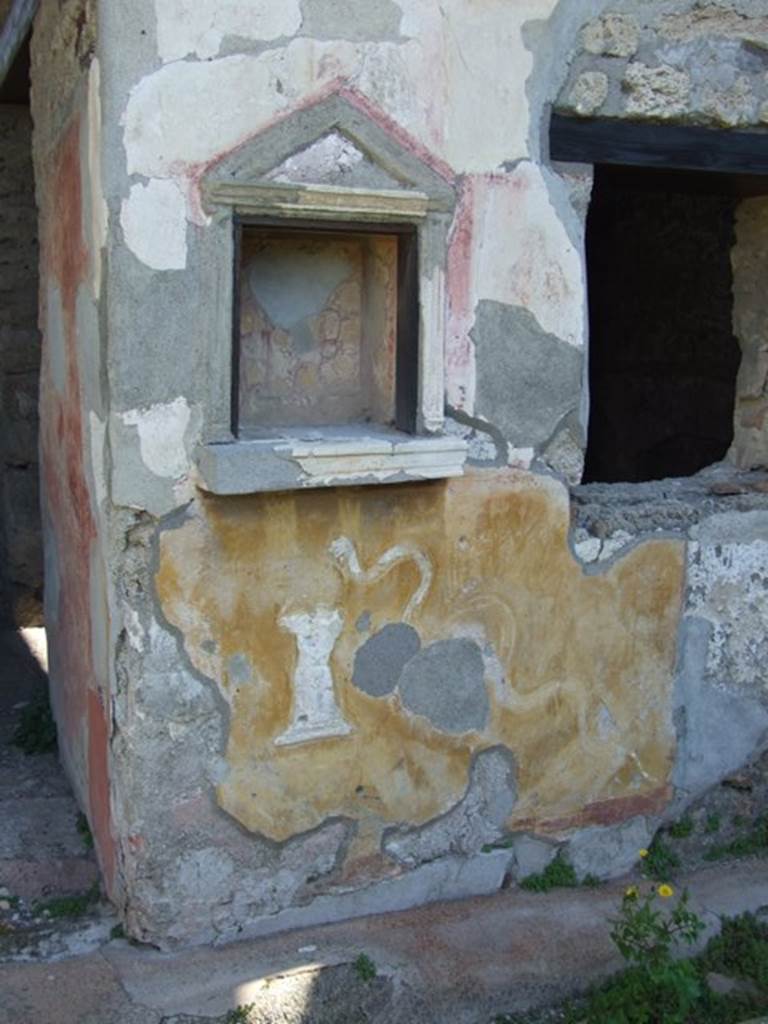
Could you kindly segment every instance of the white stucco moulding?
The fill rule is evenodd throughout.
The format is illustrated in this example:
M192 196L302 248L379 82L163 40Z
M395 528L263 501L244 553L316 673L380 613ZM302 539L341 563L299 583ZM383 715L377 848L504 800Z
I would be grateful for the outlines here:
M462 474L468 448L462 440L444 435L444 370L447 240L456 198L452 182L345 96L334 95L293 114L253 138L215 164L201 180L201 197L211 218L209 255L216 306L216 336L209 348L208 370L209 392L201 444L196 457L198 487L216 494L240 494L278 490L444 478ZM234 324L234 224L237 217L266 218L271 223L324 220L364 225L388 223L408 225L416 231L418 254L418 373L414 434L369 424L264 431L263 436L235 437L231 427L232 378L231 341ZM368 187L355 181L350 188L326 180L279 183L264 179L287 159L303 151L332 132L344 135L364 154L369 167L388 187Z

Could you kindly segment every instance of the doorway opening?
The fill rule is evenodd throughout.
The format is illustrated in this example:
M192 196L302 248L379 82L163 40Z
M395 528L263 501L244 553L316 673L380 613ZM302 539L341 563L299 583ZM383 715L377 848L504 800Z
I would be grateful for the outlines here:
M38 292L39 288L37 222L32 153L32 122L30 112L30 35L21 43L5 77L0 82L0 628L41 627L43 620L43 562L38 479L38 406L41 342L38 326Z
M587 228L587 257L590 321L590 418L584 482L635 482L689 476L724 458L732 442L736 378L742 354L733 329L733 274L730 255L735 242L735 211L742 198L761 186L762 179L697 171L663 170L613 165L597 165Z

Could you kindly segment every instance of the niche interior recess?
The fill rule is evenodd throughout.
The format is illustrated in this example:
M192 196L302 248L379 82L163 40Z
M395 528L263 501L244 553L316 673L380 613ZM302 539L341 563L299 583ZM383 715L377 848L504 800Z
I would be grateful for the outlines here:
M725 457L733 439L734 402L741 352L733 330L733 272L731 262L737 206L745 197L768 194L768 138L765 134L721 132L705 129L576 120L555 116L552 123L551 150L553 159L594 163L595 174L586 235L590 338L589 357L590 415L584 482L636 482L688 476Z
M235 325L233 380L233 430L240 437L259 437L275 428L302 426L324 427L360 423L414 431L418 361L418 286L415 229L408 225L303 224L289 225L246 221L237 223L239 313Z

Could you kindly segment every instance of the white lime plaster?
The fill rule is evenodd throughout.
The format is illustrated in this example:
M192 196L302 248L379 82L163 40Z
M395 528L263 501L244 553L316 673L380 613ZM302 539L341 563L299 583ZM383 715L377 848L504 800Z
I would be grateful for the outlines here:
M339 81L353 87L383 109L417 140L460 172L494 172L504 161L526 157L529 114L525 85L534 60L523 41L522 26L529 20L548 17L557 0L516 0L512 10L507 0L468 5L465 0L401 0L403 42L357 43L296 38L257 55L242 54L201 61L175 61L144 77L132 90L124 116L128 171L149 177L192 176L194 169L229 150L268 125L274 118ZM223 35L267 39L281 28L286 36L295 22L295 3L216 5L210 0L157 0L159 13L158 39L164 60L190 53L210 57L217 53ZM200 118L200 110L216 111L216 116ZM185 12L180 28L176 22L177 9Z
M259 41L266 41L295 34L300 27L302 18L300 0L184 0L155 0L158 53L164 63L181 59L190 55L205 59L217 56L223 40L228 36Z
M128 172L153 177L185 176L264 128L278 115L322 89L342 74L350 74L355 66L356 47L350 43L329 44L299 38L283 48L268 51L258 56L240 54L204 62L184 61L171 64L143 78L131 92L124 118ZM200 110L217 112L214 117L200 117Z
M472 264L477 300L488 299L528 309L535 317L542 329L577 347L584 345L584 298L582 261L551 201L541 169L533 163L523 162L509 176L484 178L478 187Z
M280 627L294 636L297 642L298 658L293 680L292 720L288 728L274 740L275 745L289 745L332 736L342 736L351 732L351 727L344 719L336 703L330 657L343 625L343 615L336 609L319 607L309 612L283 613L278 620Z
M524 447L520 448L510 447L508 451L508 465L513 468L526 470L530 468L536 453L532 447Z
M179 397L172 402L156 404L146 409L134 409L118 414L124 425L137 427L141 456L144 465L156 476L176 480L182 478L188 470L188 456L185 444L185 438L191 419L191 410L185 398Z
M100 90L100 66L98 58L94 57L90 65L88 79L88 178L90 189L90 202L85 204L85 209L90 211L91 286L94 298L98 298L101 288L101 272L102 268L101 251L106 246L108 225L108 210L102 187L101 137L102 121Z
M404 561L413 561L418 569L420 579L402 614L402 622L409 622L417 608L422 604L430 589L434 573L432 563L424 551L414 546L406 544L395 545L384 552L377 561L366 570L362 568L354 543L347 537L339 537L333 541L330 547L330 553L343 573L350 576L358 583L372 584L382 577L394 566Z
M468 276L466 287L460 295L451 294L451 316L446 355L448 404L474 413L476 386L474 346L471 339L477 305L485 299L528 310L543 330L580 349L585 341L585 301L583 262L552 202L541 167L525 160L510 173L478 176L467 180L463 207L469 223L469 254L465 255L466 241L460 237L451 240L458 247L462 273Z
M131 187L130 193L121 206L120 221L126 243L133 253L147 266L155 270L180 270L186 267L187 252L186 229L186 199L174 181L154 179L145 184L139 182Z
M419 52L409 52L406 58L420 104L437 105L440 115L440 153L452 166L462 171L480 173L497 169L504 161L528 155L529 107L525 84L533 66L533 56L524 43L522 28L527 21L549 18L558 0L486 0L482 3L468 3L464 0L444 0L435 3L422 0L397 0L404 12L400 32L413 40ZM392 62L383 75L382 87L398 72Z
M90 440L91 470L94 484L93 493L97 511L108 496L105 473L105 456L106 424L92 409L89 413Z

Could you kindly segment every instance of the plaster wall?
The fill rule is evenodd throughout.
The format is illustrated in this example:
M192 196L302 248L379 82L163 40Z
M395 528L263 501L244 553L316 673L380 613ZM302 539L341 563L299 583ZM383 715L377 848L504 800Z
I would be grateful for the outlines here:
M103 223L99 179L100 116L95 5L84 2L61 6L52 0L41 4L35 19L31 44L33 148L40 240L40 325L44 341L40 385L40 455L42 512L45 534L45 619L49 638L51 695L59 730L59 751L80 802L89 817L107 884L111 887L115 876L115 850L112 836L108 742L111 721L108 658L107 575L104 540L108 529L100 503L104 484L101 308Z
M689 783L684 712L710 714L699 698L706 679L680 641L681 613L703 619L724 570L715 549L702 556L670 522L613 538L586 530L595 558L574 547L566 486L580 477L586 411L583 227L590 186L589 168L551 168L541 147L549 105L561 90L581 23L605 12L605 2L408 0L355 4L291 0L282 4L135 0L132 4L69 5L70 21L44 3L36 25L37 180L42 214L43 456L54 680L67 765L91 816L111 891L133 936L162 945L216 940L494 889L540 867L564 845L580 874L614 875L628 868L665 815L722 767L704 745L699 783ZM304 181L352 159L356 182L381 187L402 155L440 179L455 208L437 218L449 244L425 246L430 296L445 326L445 378L431 384L448 405L448 430L468 438L473 467L458 480L215 498L197 484L195 450L211 429L211 347L230 345L219 311L231 288L230 238L204 197L203 183L242 152L259 153L264 175ZM321 105L345 112L378 147L359 158L332 139L306 157ZM752 649L734 640L720 660L716 685L738 709L763 705L757 668L750 693L740 689ZM763 727L743 735L742 760L765 742Z

